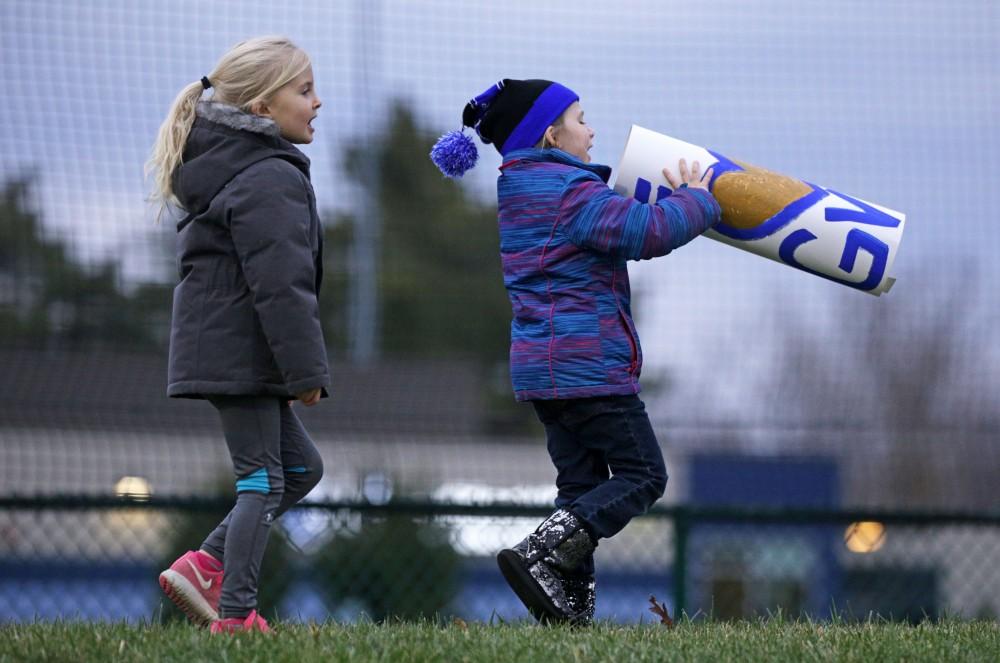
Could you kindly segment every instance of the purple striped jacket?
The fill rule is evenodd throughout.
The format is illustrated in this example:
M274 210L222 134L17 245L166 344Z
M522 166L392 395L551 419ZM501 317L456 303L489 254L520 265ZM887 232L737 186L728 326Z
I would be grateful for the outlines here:
M705 190L684 188L652 205L618 195L606 185L611 170L606 166L585 163L560 150L527 148L507 154L498 181L498 217L504 281L512 307L510 364L513 387L518 401L578 398L638 393L642 354L631 312L627 260L651 259L687 243L720 220L720 207L712 195Z

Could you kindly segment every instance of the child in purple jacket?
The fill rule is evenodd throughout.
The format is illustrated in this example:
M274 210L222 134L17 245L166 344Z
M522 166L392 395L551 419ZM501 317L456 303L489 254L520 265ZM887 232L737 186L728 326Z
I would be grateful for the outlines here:
M638 394L642 355L631 313L627 260L650 259L682 246L719 221L721 208L707 188L713 171L699 174L699 164L678 163L680 181L665 168L662 172L674 193L650 205L623 197L606 186L611 168L589 163L594 131L586 124L577 94L551 81L504 79L465 105L462 121L504 157L498 182L498 216L504 280L512 307L510 366L516 399L531 402L546 431L548 451L557 471L557 510L523 541L497 555L500 569L515 593L538 621L589 623L595 614L594 551L599 539L614 536L635 516L646 512L664 492L667 476L662 453ZM446 175L459 176L476 162L475 144L466 135L455 131L441 138L430 155Z

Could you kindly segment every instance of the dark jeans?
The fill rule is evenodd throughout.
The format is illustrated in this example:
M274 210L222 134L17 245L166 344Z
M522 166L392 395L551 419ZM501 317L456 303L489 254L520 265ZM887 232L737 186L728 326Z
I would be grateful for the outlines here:
M634 517L644 513L664 494L667 478L665 463L642 402L636 395L578 399L533 401L536 412L546 431L548 451L557 471L557 507L568 509L585 522L597 537L606 538L615 535Z

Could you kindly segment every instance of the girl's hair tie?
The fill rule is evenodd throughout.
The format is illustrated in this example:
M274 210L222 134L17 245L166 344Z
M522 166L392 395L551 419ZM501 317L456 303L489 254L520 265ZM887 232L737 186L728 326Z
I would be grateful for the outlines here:
M207 76L203 76L200 81L203 88L205 90L209 89L209 88L213 87L212 83L211 82Z

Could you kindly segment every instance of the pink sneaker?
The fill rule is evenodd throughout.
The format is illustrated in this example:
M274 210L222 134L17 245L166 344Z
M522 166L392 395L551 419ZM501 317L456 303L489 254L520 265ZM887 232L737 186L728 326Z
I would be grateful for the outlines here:
M211 634L227 633L231 634L240 632L257 631L264 633L270 633L271 631L265 619L263 618L254 610L245 618L230 618L218 620L211 623L210 630Z
M176 560L169 568L160 574L159 583L166 595L196 624L203 627L213 624L219 619L218 610L223 578L223 570L210 570L220 563L211 556L202 551L189 551Z

